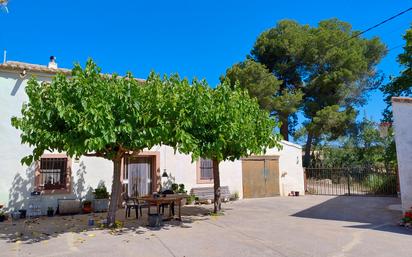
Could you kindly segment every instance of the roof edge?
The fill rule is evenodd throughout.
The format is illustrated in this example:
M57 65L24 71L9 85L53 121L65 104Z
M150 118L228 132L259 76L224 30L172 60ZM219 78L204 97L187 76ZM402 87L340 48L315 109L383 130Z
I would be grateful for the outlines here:
M392 103L412 103L412 98L410 97L392 97L391 99Z
M283 140L281 140L281 143L288 146L294 147L300 149L304 148L300 145L293 143L289 141Z

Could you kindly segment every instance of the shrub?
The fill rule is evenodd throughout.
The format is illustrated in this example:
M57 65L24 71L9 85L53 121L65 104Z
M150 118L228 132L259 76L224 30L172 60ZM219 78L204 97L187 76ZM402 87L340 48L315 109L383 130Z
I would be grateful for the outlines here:
M397 194L396 189L397 179L395 175L377 174L369 174L365 179L363 183L365 187L369 189L371 193L385 195L395 195Z
M196 196L192 194L188 196L187 199L187 204L192 204L195 200L196 202Z
M105 185L104 182L100 182L98 186L95 190L94 193L95 199L105 199L109 198L109 194Z
M174 182L171 186L171 188L176 194L178 191L179 185L175 183Z
M184 194L188 192L185 190L185 185L183 184L179 184L178 194L179 193L183 193Z
M178 184L174 183L171 185L171 189L175 192L173 193L180 193L184 194L188 192L185 189L185 185L183 184Z

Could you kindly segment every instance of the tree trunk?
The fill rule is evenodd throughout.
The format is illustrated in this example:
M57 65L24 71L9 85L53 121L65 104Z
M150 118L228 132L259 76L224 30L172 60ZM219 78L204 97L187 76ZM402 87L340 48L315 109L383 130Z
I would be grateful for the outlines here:
M219 165L219 161L215 159L212 160L213 164L213 170L214 188L214 213L221 211L221 191L220 184Z
M289 129L288 125L289 126L288 118L287 116L285 117L281 117L280 120L282 123L281 127L280 128L280 133L282 136L284 140L289 141Z
M111 195L108 213L107 214L107 223L109 227L110 227L114 226L115 222L117 207L121 192L121 184L120 180L121 168L121 158L116 158L118 159L113 160L113 177Z
M304 157L303 164L304 167L308 167L310 166L311 158L311 149L313 138L313 133L309 131L308 134L307 141L305 147L305 153Z

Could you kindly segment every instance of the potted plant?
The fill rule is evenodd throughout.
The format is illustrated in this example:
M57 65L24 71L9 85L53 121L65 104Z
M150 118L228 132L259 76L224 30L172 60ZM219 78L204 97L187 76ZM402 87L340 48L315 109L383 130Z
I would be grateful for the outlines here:
M82 209L83 213L91 213L92 211L92 202L90 200L86 200L82 202Z
M171 186L172 191L175 191L173 192L178 193L179 185L175 183L174 182Z
M0 222L3 222L4 221L6 216L4 211L2 210L0 210Z
M105 185L104 182L101 182L95 190L94 192L93 209L96 212L102 212L107 211L109 203L109 194Z
M187 205L191 205L191 204L195 203L196 196L192 194L190 195L186 198L186 203Z
M49 217L53 217L54 215L54 208L52 207L48 207L47 212L47 216Z
M21 219L25 219L26 217L27 210L25 209L21 209L19 210L20 216Z

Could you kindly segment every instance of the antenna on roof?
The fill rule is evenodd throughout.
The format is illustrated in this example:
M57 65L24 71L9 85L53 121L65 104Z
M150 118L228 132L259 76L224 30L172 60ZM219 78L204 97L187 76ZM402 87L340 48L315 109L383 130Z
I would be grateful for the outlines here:
M5 12L8 13L9 13L7 6L9 0L0 0L0 9Z

